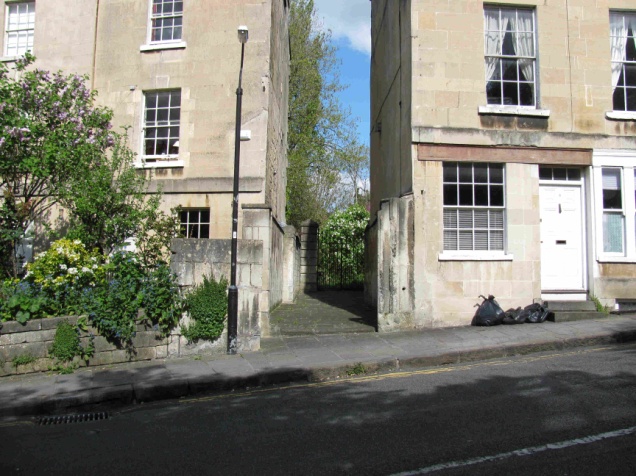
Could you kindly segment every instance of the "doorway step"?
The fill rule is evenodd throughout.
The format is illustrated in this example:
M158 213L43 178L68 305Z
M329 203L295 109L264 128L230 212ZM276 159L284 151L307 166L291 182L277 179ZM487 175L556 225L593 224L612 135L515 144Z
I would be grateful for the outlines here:
M544 304L548 309L554 313L554 318L549 320L556 322L564 322L591 319L605 318L607 314L597 311L595 303L589 300L578 301L562 300L545 300Z

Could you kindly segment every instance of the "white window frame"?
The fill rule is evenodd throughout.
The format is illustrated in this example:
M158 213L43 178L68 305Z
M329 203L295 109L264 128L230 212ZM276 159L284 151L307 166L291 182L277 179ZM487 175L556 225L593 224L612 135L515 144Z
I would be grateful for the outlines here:
M146 120L148 110L147 103L149 96L156 94L180 92L181 96L179 107L180 117L182 112L182 90L178 89L144 91L141 124L141 140L140 155L141 161L135 165L140 168L184 167L184 161L179 159L181 152L181 117L176 121L171 121L169 116L168 120L164 123L160 123L156 120L149 124ZM174 128L179 127L179 134L176 138L176 147L180 150L175 154L158 154L146 155L146 132L148 128L157 129ZM174 109L172 106L172 97L171 95L169 110ZM175 139L168 134L169 141ZM156 110L160 109L157 106Z
M596 256L597 262L636 263L636 200L635 196L636 184L635 174L636 170L636 150L594 150L593 163L593 174L594 220L595 229L594 233ZM604 212L603 201L603 184L602 173L603 169L620 169L621 173L620 183L622 192L622 209L621 213L624 219L623 234L623 252L604 252L603 217Z
M180 15L166 15L168 16L156 15L153 12L153 0L149 0L148 5L148 16L147 37L146 44L139 47L141 52L171 49L182 49L187 47L187 43L183 39L184 27L183 22L184 14L183 10ZM163 40L153 41L152 39L153 27L155 20L167 18L170 17L175 18L180 16L182 20L181 31L181 38L170 40ZM186 0L184 0L184 9L185 11L185 6Z
M5 2L5 17L4 40L4 44L3 53L6 58L15 58L24 55L26 51L33 52L35 22L35 1L12 2ZM17 7L19 11L21 6L26 6L27 10L27 15L33 15L33 22L26 23L26 26L22 25L18 25L18 27L10 30L10 10ZM20 34L24 32L27 34L27 43L25 47L21 48L17 48L15 52L9 52L9 36L14 33ZM30 43L28 39L29 32L30 33L30 39Z
M186 238L199 239L209 239L211 230L210 228L211 220L211 210L208 208L183 208L180 212L179 220L180 226L180 231L185 225L186 229L186 234L184 235ZM194 227L194 226L198 227L198 236L194 237L188 236L189 231L190 227ZM208 227L207 237L201 237L201 226L204 225ZM198 220L191 222L190 220L191 216L189 215L193 212L198 212ZM208 221L201 221L201 212L208 212ZM185 212L187 217L184 223L182 219Z
M617 43L624 41L626 48L630 37L626 36L631 25L633 38L636 34L636 11L622 11L610 10L610 25L612 25L614 19L620 19L623 26L627 26L624 32L625 36L613 36L614 31L612 26L610 32L610 40L612 68L612 99L618 88L622 88L626 94L626 89L632 89L636 95L636 84L619 86L617 83L621 76L626 77L625 65L630 65L636 69L636 61L628 61L624 51L621 59L617 54L621 53L615 47ZM613 104L612 105L613 110L607 113L607 117L613 119L636 119L636 109L627 109L627 96L625 93L623 99L624 105L624 109L614 109ZM629 16L630 21L626 20Z
M442 192L441 196L442 214L442 248L444 248L444 234L446 230L444 216L447 210L468 210L472 211L487 210L501 210L502 214L502 250L449 250L443 249L437 258L441 261L463 260L470 261L505 261L512 260L513 256L507 253L507 216L506 183L507 179L506 174L506 164L502 163L476 162L465 162L452 162L452 164L469 165L473 166L473 175L472 182L459 182L459 177L457 182L445 182L442 174ZM475 205L473 195L473 205L460 205L444 204L444 185L452 185L456 183L458 186L462 183L473 186L473 194L475 185L482 186L487 186L490 194L490 185L503 186L503 205ZM500 165L502 168L502 183L495 182L491 182L489 177L488 182L475 182L474 173L474 165ZM475 227L473 222L472 232L478 229L485 231L491 232L490 224L485 228ZM451 164L448 162L444 162L442 168ZM460 230L459 224L457 230Z

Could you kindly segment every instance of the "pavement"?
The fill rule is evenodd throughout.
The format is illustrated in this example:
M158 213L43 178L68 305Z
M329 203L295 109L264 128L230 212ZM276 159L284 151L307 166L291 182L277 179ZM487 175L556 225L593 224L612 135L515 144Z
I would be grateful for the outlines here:
M360 332L350 331L333 334L314 332L309 335L296 335L279 332L275 337L263 339L261 351L234 355L219 354L122 364L106 367L83 368L70 375L37 374L0 378L0 417L4 418L85 412L115 408L119 406L262 386L295 382L313 382L359 375L439 366L548 351L555 351L574 347L623 343L636 341L636 313L580 321L488 327L455 327L392 333L369 332L365 325Z

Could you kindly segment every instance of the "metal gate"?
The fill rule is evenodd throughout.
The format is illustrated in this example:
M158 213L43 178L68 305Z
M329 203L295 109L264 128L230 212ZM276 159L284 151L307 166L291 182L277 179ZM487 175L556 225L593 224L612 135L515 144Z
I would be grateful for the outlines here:
M344 237L329 237L319 231L318 236L318 289L363 289L364 275L364 239L356 236Z

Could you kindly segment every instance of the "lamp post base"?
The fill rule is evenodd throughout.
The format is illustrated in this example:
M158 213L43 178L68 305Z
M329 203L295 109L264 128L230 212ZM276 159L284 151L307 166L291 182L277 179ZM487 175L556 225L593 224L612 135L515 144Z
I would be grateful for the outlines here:
M228 289L228 331L227 354L236 354L238 349L237 329L238 313L238 289L236 285L230 285Z

